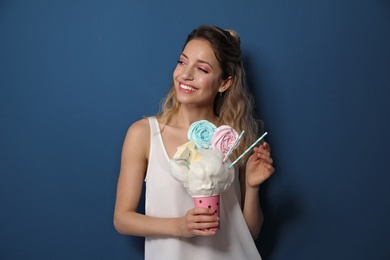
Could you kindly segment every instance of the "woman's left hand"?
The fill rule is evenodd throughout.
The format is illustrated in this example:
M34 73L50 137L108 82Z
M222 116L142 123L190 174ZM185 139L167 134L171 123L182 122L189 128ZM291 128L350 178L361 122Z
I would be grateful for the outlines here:
M246 181L248 186L252 188L256 188L257 187L266 180L273 174L275 170L273 166L273 160L270 153L271 151L270 147L268 143L264 142L263 144L258 147L254 147L254 152L248 159L246 166Z

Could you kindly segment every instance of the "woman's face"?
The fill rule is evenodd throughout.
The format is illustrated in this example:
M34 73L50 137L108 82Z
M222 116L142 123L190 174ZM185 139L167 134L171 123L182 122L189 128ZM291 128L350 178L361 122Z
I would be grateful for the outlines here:
M181 104L189 104L201 106L212 106L216 95L225 88L223 82L220 78L222 70L212 48L208 41L199 39L195 39L188 42L181 55L177 66L174 71L173 76L177 99Z

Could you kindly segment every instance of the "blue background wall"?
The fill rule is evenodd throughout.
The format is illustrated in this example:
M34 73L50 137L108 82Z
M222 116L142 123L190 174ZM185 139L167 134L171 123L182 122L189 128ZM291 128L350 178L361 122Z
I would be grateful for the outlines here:
M109 1L1 0L0 8L0 259L143 259L143 239L118 235L112 226L112 218L122 142L128 126L143 116L155 114L170 85L173 70L186 35L200 24L207 23L237 30L241 36L247 74L272 145L277 173L263 185L262 197L266 220L258 244L264 259L390 259L390 170L389 149L390 109L390 4L389 0L269 1L230 0L208 1L137 1L113 0Z

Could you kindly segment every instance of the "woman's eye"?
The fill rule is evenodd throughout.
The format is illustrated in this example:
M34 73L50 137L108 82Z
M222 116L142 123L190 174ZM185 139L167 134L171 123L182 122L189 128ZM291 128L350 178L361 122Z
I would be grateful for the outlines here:
M181 65L185 64L184 61L179 60L177 63Z
M209 73L208 72L207 70L202 68L198 68L199 70L205 73Z

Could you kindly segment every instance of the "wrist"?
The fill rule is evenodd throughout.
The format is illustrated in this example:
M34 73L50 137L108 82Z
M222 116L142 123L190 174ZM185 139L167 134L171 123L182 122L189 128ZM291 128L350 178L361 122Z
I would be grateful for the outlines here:
M182 235L180 228L180 218L174 218L172 219L171 219L169 227L169 235L175 237L181 237Z
M251 186L247 184L246 187L246 192L249 193L247 192L252 193L257 193L255 194L259 193L260 189L260 185L252 186Z

